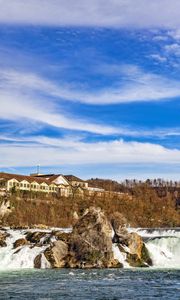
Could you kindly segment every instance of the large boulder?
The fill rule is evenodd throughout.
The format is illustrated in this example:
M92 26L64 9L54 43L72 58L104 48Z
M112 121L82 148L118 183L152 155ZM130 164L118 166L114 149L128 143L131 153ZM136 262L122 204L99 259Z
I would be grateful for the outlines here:
M68 245L64 242L60 240L56 241L55 241L52 246L51 246L44 251L44 256L45 256L47 260L50 264L52 268L61 268L65 267L66 263L66 258L68 254Z
M135 267L147 267L152 265L152 261L150 257L149 253L143 241L141 236L134 232L131 233L126 236L126 244L122 243L123 244L119 244L119 247L120 251L125 252L127 256L126 255L126 259L130 266ZM126 247L123 246L125 245Z
M143 241L141 237L141 236L134 232L133 232L128 235L128 247L131 254L135 254L141 259L142 248L143 246Z
M120 266L118 261L115 261L113 257L112 246L112 238L113 230L111 225L104 213L100 208L91 207L86 210L83 216L78 220L73 229L70 241L70 253L69 258L67 264L68 267L77 268L97 268L110 267Z
M111 223L112 227L114 231L113 242L116 243L118 242L121 243L127 244L128 234L128 232L126 228L127 224L127 220L126 219L122 214L118 212L115 212L110 215L109 219Z

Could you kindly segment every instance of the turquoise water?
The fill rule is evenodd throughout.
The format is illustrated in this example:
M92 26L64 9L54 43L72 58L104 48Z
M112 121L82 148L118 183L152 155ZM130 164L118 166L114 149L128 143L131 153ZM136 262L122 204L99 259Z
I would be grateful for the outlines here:
M142 299L146 300L151 299L155 299L180 300L180 270L130 269L85 270L78 270L60 269L58 270L31 270L0 272L0 299L20 299L24 300L28 299L35 300L39 299L43 300L58 299L83 299L114 300L121 299L125 300L136 299Z

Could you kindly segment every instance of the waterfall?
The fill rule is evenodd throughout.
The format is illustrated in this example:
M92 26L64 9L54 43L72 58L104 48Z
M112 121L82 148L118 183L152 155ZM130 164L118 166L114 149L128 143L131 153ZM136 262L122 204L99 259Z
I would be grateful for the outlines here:
M5 228L7 229L0 229L0 235L6 232L7 236L5 240L6 246L2 247L0 245L0 270L14 269L27 268L34 268L34 260L37 256L37 255L41 254L41 268L49 268L50 266L43 253L48 246L56 239L52 236L48 243L44 243L44 237L42 237L40 245L31 245L33 244L26 245L22 245L14 249L14 242L18 240L26 237L27 231L30 232L43 231L47 233L47 235L51 233L53 229L45 230L34 229L22 230L16 230ZM153 267L160 268L180 268L180 228L170 229L160 229L158 228L154 229L130 228L128 232L136 232L141 235L148 250L151 258L153 262ZM117 244L113 244L113 249L115 258L122 262L125 268L130 267L126 261L126 254L122 253L116 245ZM72 231L69 229L57 229L66 232Z
M5 243L6 241L7 246L5 247L0 247L0 270L14 269L27 268L34 268L34 260L36 256L45 250L47 246L39 247L33 247L33 248L28 245L21 246L15 249L13 245L16 240L20 239L25 237L26 230L12 230L10 229L6 231L9 236L7 237Z
M153 267L166 268L180 268L180 228L170 229L169 228L165 229L158 228L152 229L143 229L140 228L136 229L130 229L130 231L135 231L140 235L141 235L144 241L149 252L151 258L153 262Z

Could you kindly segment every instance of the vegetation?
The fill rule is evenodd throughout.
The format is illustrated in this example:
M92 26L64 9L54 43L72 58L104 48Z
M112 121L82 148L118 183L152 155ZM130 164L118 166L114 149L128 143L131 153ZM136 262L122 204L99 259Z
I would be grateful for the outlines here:
M145 227L175 227L180 226L179 210L175 209L174 190L170 191L165 187L161 188L161 192L155 187L147 183L136 183L130 186L125 185L116 183L110 180L106 186L107 182L100 180L102 184L98 183L98 187L102 187L108 190L111 182L111 187L110 191L102 194L94 193L93 195L84 197L76 195L68 198L59 197L55 194L49 196L43 193L17 192L15 191L8 197L13 208L12 213L1 220L1 225L18 226L33 226L39 224L43 224L48 226L67 227L72 225L74 221L74 211L79 215L81 215L85 209L92 205L100 207L110 216L113 212L119 212L125 216L130 226ZM114 193L114 189L116 192L120 192L123 194ZM95 180L97 185L97 180Z

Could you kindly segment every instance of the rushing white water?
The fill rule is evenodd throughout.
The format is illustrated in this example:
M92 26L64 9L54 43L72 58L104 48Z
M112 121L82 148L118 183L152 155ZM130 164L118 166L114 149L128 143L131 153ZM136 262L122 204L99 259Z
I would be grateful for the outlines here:
M3 247L0 247L0 270L14 269L27 268L34 268L34 260L38 254L42 254L41 259L41 268L50 268L50 264L46 259L43 253L46 248L50 246L48 245L54 241L55 241L55 237L50 235L52 231L52 229L42 230L36 229L28 230L28 232L44 231L46 233L46 237L42 237L40 240L41 245L37 246L36 244L24 245L14 249L14 242L19 239L26 238L27 230L17 230L7 229L5 231L0 229L0 234L5 232L9 235L5 241L7 246ZM136 232L141 235L144 241L149 252L151 258L153 262L153 267L164 268L180 268L180 229L151 229L131 228L128 232ZM114 258L119 260L126 269L130 266L126 261L126 253L120 251L119 248L115 243L113 246ZM50 241L44 244L45 238L48 236L50 236ZM66 232L70 232L72 229L61 229L61 231ZM124 249L124 250L128 252L128 249Z
M128 268L130 267L128 263L126 261L126 255L127 257L126 253L120 251L119 247L115 244L113 244L113 249L112 249L114 254L114 258L118 260L119 262L123 264L124 267Z
M12 230L10 229L6 231L9 235L6 239L6 241L5 241L7 245L6 247L0 247L0 270L12 269L27 268L34 268L34 260L37 255L41 253L45 250L47 246L37 247L36 246L32 247L30 247L30 245L19 246L15 250L13 245L16 240L23 238L25 238L25 233L28 231L24 230ZM0 231L0 232L4 232L5 231Z
M136 229L133 228L129 229L130 232L135 231L143 238L150 255L151 258L153 262L153 267L166 268L180 268L180 228L168 229L170 228L164 229L159 228L151 229L142 229L140 228Z

